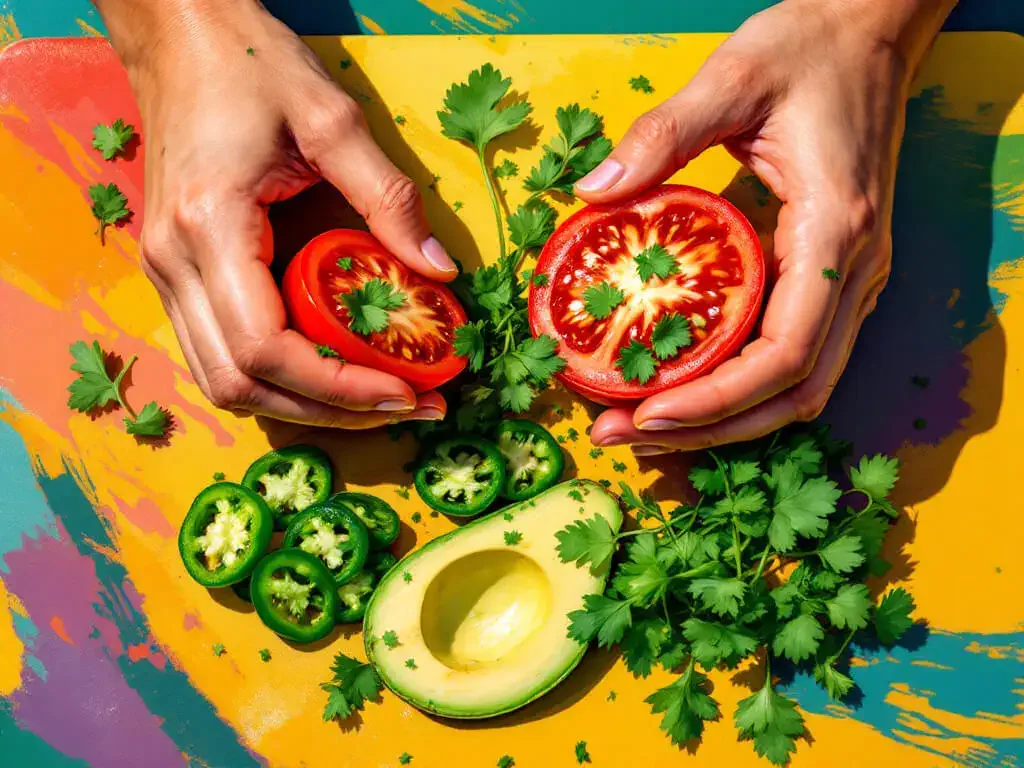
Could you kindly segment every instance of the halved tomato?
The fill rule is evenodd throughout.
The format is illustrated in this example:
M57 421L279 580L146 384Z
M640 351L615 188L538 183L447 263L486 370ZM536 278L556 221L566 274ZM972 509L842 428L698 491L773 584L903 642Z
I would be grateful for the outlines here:
M292 326L316 344L329 346L346 361L383 371L404 379L417 393L430 390L454 378L465 368L467 360L454 354L453 341L455 329L467 322L465 311L450 290L413 272L389 252L371 235L363 231L338 229L321 234L308 243L290 263L283 280L283 295ZM343 296L361 288L372 279L382 280L406 297L401 306L389 310L387 328L364 335L352 330L350 315Z
M743 214L723 198L698 188L665 184L626 202L587 206L566 220L548 241L539 258L535 273L548 277L542 285L532 284L529 300L529 318L533 333L554 336L568 365L558 376L565 384L590 399L609 405L633 402L706 374L738 350L753 329L759 314L765 286L764 258L757 235ZM676 355L660 362L653 376L644 383L625 379L617 364L621 349L635 340L650 347L652 332L659 319L673 312L686 318L693 341ZM601 320L586 310L585 291L606 282L623 293L622 300ZM674 261L674 275L642 277L634 257L659 244Z

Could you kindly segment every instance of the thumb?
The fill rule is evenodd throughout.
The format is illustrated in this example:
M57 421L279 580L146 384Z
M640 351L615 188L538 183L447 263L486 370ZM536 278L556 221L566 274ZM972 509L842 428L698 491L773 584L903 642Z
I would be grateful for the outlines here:
M311 116L307 113L293 129L304 157L331 184L339 190L362 217L383 246L416 272L441 281L452 280L457 274L457 268L440 242L431 233L416 184L393 164L373 139L357 104L341 92L332 95L330 107L318 106Z
M746 127L748 110L744 104L729 94L730 89L719 88L714 72L704 69L688 85L664 102L638 118L608 158L575 184L576 195L590 203L610 202L634 195L665 180L710 146L721 142Z

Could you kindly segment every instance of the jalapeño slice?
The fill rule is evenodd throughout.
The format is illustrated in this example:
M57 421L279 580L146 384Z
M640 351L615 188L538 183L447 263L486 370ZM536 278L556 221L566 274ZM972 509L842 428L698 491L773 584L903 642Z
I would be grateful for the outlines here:
M295 445L269 452L256 460L245 473L242 484L258 493L264 499L274 516L276 530L285 530L294 515L314 503L326 500L332 491L332 468L330 460L326 453L318 447L310 445Z
M497 432L497 446L508 462L508 476L501 495L508 501L523 501L536 495L557 483L561 476L564 465L564 455L555 438L541 426L528 420L505 420L499 426Z
M399 517L393 508L382 499L368 494L349 492L340 492L330 497L330 503L340 503L351 509L366 526L369 532L371 550L380 550L385 549L393 543L399 535L400 525Z
M250 490L236 483L220 482L209 486L200 492L193 502L181 526L178 539L179 551L187 571L194 580L205 587L222 587L245 581L269 547L273 529L273 519L270 511L262 499Z
M496 445L487 440L468 436L460 436L438 443L416 471L414 480L416 489L422 500L432 508L452 516L461 517L473 516L485 510L498 496L506 482L506 467L504 458Z
M369 535L366 527L356 515L344 505L320 501L294 516L285 534L283 547L295 547L321 559L337 584L342 584L356 576L365 563L369 549Z
M345 584L337 588L339 603L337 617L338 623L352 623L362 619L374 589L383 577L399 561L390 551L379 551L370 553L367 559L364 571Z
M319 558L295 548L276 550L260 561L252 577L251 588L252 601L258 615L265 625L282 637L297 642L311 642L326 636L335 626L338 602L337 586L331 573Z

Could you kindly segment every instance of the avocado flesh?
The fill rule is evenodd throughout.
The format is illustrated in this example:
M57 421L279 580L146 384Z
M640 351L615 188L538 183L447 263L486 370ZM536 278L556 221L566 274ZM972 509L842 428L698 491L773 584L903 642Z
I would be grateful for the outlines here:
M555 486L530 500L506 507L438 538L406 557L387 574L373 595L363 623L367 654L384 683L401 698L430 713L453 718L487 718L517 709L549 691L574 669L587 649L568 637L569 612L582 608L584 595L604 592L608 566L596 572L558 559L556 533L574 521L602 515L616 532L623 522L617 499L594 482L574 480ZM509 547L504 540L506 530L523 534L520 543ZM398 636L398 645L390 649L381 637L388 631Z

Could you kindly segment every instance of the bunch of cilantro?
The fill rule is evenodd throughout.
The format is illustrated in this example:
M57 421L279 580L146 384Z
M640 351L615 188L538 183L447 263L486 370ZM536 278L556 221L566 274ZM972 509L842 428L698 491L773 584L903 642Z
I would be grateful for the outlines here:
M590 110L573 104L557 109L556 120L559 131L545 147L538 165L531 169L522 186L530 193L527 200L504 218L505 204L497 178L512 178L519 170L508 158L496 169L489 167L488 148L492 141L524 125L533 109L525 99L506 101L512 81L488 63L470 73L465 83L453 84L446 93L443 110L437 113L445 136L469 145L476 151L495 216L499 247L499 262L459 276L452 286L466 307L471 321L456 331L455 353L466 358L472 377L463 383L454 410L454 426L461 431L488 432L506 411L523 414L566 362L557 354L557 342L547 334L532 339L527 317L526 292L529 280L542 280L520 272L525 260L536 253L554 232L557 213L544 196L551 193L572 197L572 185L595 167L611 152L611 142L602 135L602 118Z
M645 699L662 718L661 727L676 745L700 737L706 722L720 718L720 707L710 694L706 671L720 666L732 669L750 657L764 658L764 684L740 703L733 715L740 739L751 740L757 753L779 766L787 762L805 728L797 704L774 688L771 667L776 656L807 669L834 700L842 700L855 685L847 673L849 643L858 632L873 630L882 645L893 645L912 624L913 598L902 588L893 589L876 602L864 582L868 576L883 574L890 566L881 556L884 537L898 513L888 498L898 478L898 461L884 456L864 457L848 471L848 482L841 486L833 479L850 446L829 438L827 426L786 429L762 440L708 452L689 474L698 500L665 514L652 498L638 496L623 482L623 500L644 526L616 535L602 517L578 521L558 533L560 559L597 570L609 564L622 541L625 556L615 565L605 595L586 595L584 609L570 613L569 636L583 643L620 647L628 669L637 677L647 677L656 664L681 676Z

